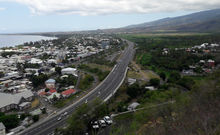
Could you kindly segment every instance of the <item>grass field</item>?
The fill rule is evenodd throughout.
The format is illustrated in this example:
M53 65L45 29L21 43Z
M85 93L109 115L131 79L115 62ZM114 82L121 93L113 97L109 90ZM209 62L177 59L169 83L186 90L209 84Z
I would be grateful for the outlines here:
M31 108L34 108L38 106L39 104L40 103L38 98L35 98L33 102L31 104Z
M131 64L131 66L133 70L130 70L129 69L128 74L127 76L131 78L135 78L141 80L149 80L153 78L159 78L159 76L152 71L150 70L141 70L140 66L133 61Z
M89 63L86 65L92 68L97 68L103 71L111 71L112 68L108 66L104 65L102 65L91 63Z

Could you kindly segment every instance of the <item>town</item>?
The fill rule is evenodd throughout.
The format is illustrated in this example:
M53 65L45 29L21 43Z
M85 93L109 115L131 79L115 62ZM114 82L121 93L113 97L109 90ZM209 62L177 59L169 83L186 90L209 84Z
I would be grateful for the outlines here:
M98 56L102 53L106 55L111 49L120 47L122 43L121 39L106 35L74 35L64 37L60 37L54 40L44 40L35 42L25 43L23 45L7 48L0 49L0 89L1 87L0 96L0 111L2 114L10 116L4 121L10 129L6 130L16 133L31 125L32 123L49 116L55 114L58 109L70 103L80 96L86 93L89 89L87 79L93 80L96 76L94 77L86 72L83 76L80 73L80 67L83 67L82 63L89 58ZM118 51L115 55L115 53L107 55L107 58L114 58L118 55ZM82 87L76 88L77 83ZM102 77L104 79L108 72ZM62 106L58 105L62 103ZM13 120L13 123L9 122Z

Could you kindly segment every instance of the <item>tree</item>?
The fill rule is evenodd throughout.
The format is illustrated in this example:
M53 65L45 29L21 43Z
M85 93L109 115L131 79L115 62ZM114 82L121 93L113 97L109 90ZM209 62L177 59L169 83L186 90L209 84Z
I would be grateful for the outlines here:
M44 84L44 83L48 78L49 77L45 74L40 74L37 76L33 75L30 79L32 81L33 85L35 88L39 86L40 85Z
M152 85L156 87L158 87L160 84L160 79L156 78L152 78L154 79L150 79L150 85Z
M2 115L0 118L0 122L4 123L4 124L6 127L6 129L11 129L17 127L19 124L19 120L17 116L18 115Z
M34 122L37 122L39 119L39 115L34 115L32 118Z
M133 84L127 88L127 93L131 98L135 98L139 95L140 89L139 85L136 83L134 84Z
M61 74L61 72L62 68L60 67L55 67L55 71L59 74Z
M165 82L166 79L166 74L164 72L160 72L159 75Z
M181 78L178 82L178 84L188 89L191 89L192 87L195 83L195 82L192 78L186 77Z
M47 92L51 89L47 88L46 87L45 92Z
M172 72L170 75L170 76L168 80L168 82L174 83L181 79L181 77L179 73L177 72Z

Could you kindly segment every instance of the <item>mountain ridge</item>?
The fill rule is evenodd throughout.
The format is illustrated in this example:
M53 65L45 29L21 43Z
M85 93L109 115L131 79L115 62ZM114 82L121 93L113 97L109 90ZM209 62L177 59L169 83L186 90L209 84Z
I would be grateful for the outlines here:
M168 17L153 21L139 24L130 25L125 27L113 29L109 29L108 31L117 32L125 32L134 33L153 32L158 32L163 31L163 32L167 31L180 32L220 32L220 9L212 9L214 10L210 10L202 11L198 12L182 16L174 17Z

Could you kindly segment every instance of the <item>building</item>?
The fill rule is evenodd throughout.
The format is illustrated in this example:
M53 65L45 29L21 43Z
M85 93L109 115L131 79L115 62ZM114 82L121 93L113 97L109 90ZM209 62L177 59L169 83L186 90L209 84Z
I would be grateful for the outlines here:
M215 67L215 61L210 59L207 61L208 67L213 68Z
M68 90L62 92L62 96L65 98L70 96L76 93L76 90L72 89L68 89Z
M50 89L47 93L51 95L52 94L56 92L58 92L54 89Z
M127 110L131 111L137 108L140 104L136 102L134 102L128 106Z
M1 121L0 123L0 135L6 135L5 131L6 133L5 129L6 131L6 129L3 123Z
M61 71L63 75L65 74L77 76L77 69L75 68L65 68L61 70Z
M146 86L145 89L153 91L154 90L155 90L157 89L153 86Z
M54 100L54 98L60 99L61 98L61 94L60 94L56 92L55 92L50 95L44 98L48 99L46 100L50 102Z
M42 60L34 58L31 58L30 62L28 63L35 64L40 64L40 65L44 62Z
M13 109L21 110L26 109L30 107L30 102L32 101L34 96L32 92L28 90L29 91L25 91L20 93L14 94L0 93L0 112L5 112L9 111ZM25 103L25 102L29 102L29 103Z
M47 88L51 89L55 89L55 85L56 81L54 79L50 79L46 81L45 84Z
M128 78L128 84L130 85L134 84L137 80L132 78Z

